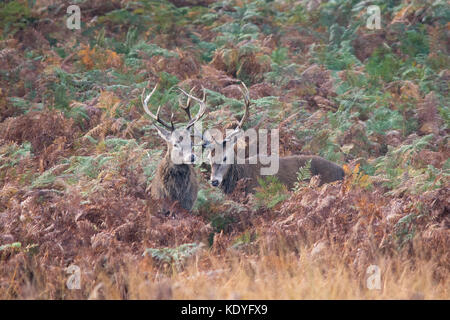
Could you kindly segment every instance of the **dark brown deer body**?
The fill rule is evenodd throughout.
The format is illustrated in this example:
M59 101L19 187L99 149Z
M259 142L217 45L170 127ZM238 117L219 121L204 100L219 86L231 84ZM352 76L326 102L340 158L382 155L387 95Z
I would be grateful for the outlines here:
M291 190L297 181L297 174L300 168L306 166L309 160L311 160L311 167L310 165L311 176L319 175L321 184L344 179L344 170L338 165L323 158L317 156L295 155L293 156L281 157L279 160L279 169L277 174L275 174L279 181L285 185ZM258 186L258 178L265 177L260 174L261 163L256 164L230 164L228 170L225 174L219 186L226 194L233 192L234 189L238 181L242 179L248 179L246 182L246 192L252 193L254 192L254 188Z

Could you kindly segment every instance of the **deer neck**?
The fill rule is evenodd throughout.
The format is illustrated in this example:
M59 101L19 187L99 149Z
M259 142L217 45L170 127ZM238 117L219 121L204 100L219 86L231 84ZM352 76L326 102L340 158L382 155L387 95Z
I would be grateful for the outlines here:
M245 165L239 164L233 163L235 164L231 164L229 169L224 178L221 184L221 187L224 192L228 194L228 193L232 193L235 187L236 187L237 181L245 177L244 175L245 171Z

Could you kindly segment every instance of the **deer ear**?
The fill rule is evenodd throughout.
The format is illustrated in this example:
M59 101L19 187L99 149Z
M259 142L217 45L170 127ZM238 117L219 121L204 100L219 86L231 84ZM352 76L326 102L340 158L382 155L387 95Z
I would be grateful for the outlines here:
M163 128L161 128L155 125L154 127L155 127L160 137L167 142L169 142L171 134L172 133Z

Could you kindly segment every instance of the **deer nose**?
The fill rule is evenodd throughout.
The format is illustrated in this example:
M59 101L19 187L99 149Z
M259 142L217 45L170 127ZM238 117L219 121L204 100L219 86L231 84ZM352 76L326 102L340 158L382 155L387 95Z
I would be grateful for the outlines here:
M193 164L195 161L195 156L193 153L190 158L190 160Z
M219 185L219 181L217 180L212 180L211 182L212 186L217 187Z

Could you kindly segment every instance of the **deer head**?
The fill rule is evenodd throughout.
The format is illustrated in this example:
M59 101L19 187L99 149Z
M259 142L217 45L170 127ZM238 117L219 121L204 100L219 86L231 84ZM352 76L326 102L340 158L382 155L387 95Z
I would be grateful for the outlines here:
M141 101L145 111L153 120L154 125L159 135L168 145L168 153L175 164L184 164L194 163L196 159L192 149L193 146L192 139L194 137L202 138L201 134L196 132L194 125L206 114L206 93L203 87L203 98L200 99L192 95L192 93L195 87L191 89L189 93L180 88L178 88L183 94L187 96L187 103L183 105L181 97L179 100L180 107L185 111L190 121L185 125L179 126L177 129L173 122L174 114L172 113L169 120L170 124L160 118L161 105L158 106L156 114L151 112L148 107L148 102L156 90L158 85L158 83L144 99L145 92L145 88L141 96ZM192 100L198 102L200 106L199 110L195 117L191 117L191 113L190 109L192 104Z
M242 127L249 116L250 99L248 89L242 81L240 89L243 96L244 102L244 114L237 126L233 131L229 132L223 140L219 142L211 135L208 137L204 136L203 140L204 142L203 146L210 149L208 156L211 167L211 174L210 181L213 187L219 186L233 163L235 158L235 146L237 142L237 138L243 133Z

